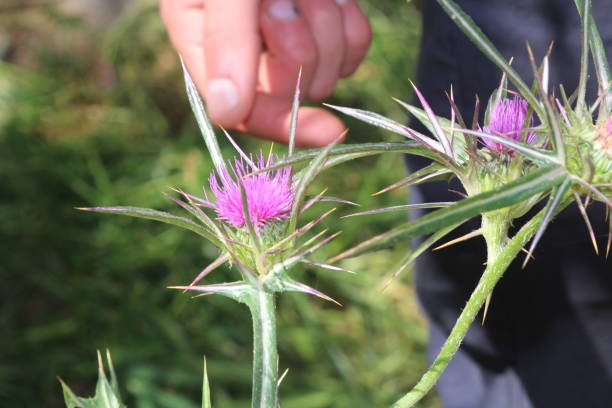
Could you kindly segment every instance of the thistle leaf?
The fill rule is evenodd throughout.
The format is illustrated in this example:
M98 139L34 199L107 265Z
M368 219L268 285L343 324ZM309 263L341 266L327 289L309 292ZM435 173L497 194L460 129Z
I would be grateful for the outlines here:
M212 408L210 389L207 370L207 362L206 357L204 357L203 368L204 374L203 378L202 393L202 408Z
M319 172L331 150L340 139L338 139L319 151L319 154L313 159L300 178L295 188L294 200L293 200L289 223L288 232L291 233L296 230L297 220L302 208L302 205L305 198L307 188Z
M612 93L610 89L612 78L603 42L594 19L591 15L588 20L589 38L589 42L595 70L598 81L601 94L605 96L601 105L600 118L607 117L612 109ZM584 8L584 0L574 0L580 15Z
M460 131L483 138L492 140L519 152L536 163L541 164L548 165L556 163L560 164L560 159L551 151L534 147L522 142L500 135L495 135L479 131L478 131L464 129Z
M377 154L390 152L414 154L429 158L435 160L438 156L415 142L383 142L381 143L373 143L345 144L333 147L329 154L330 162L334 159L355 154ZM286 158L258 171L252 173L254 174L269 171L288 166L292 166L308 162L314 158L319 154L321 149L308 149L295 154L291 157Z
M395 98L392 98L425 126L429 131L430 133L435 134L434 132L443 132L442 127L449 129L451 126L451 121L443 117L433 115L433 111L431 116L424 110ZM456 138L452 141L450 150L454 153L448 157L453 157L453 156L461 162L467 159L467 156L465 152L466 143L465 139ZM432 121L432 120L432 116L440 126L438 130ZM461 133L460 129L457 130Z
M232 299L242 303L246 303L253 289L251 285L243 281L236 281L238 282L205 285L173 286L167 288L171 289L190 290L200 292L204 294L218 294Z
M432 134L436 137L441 144L444 152L450 159L454 161L454 156L448 136L446 134L442 129L441 125L433 111L422 94L415 85L411 81L411 84L419 100L425 111L432 130Z
M217 268L222 265L226 262L231 258L229 254L223 254L201 271L192 281L189 286L193 286L206 276Z
M347 269L332 265L321 263L319 263L304 259L302 259L301 262L308 265L315 266L321 268L330 270L343 272L352 274L356 274L356 272Z
M117 206L113 207L81 207L76 209L80 210L113 214L125 215L133 217L158 221L190 230L207 239L216 245L220 245L218 239L213 235L203 226L197 224L189 219L164 212L146 208L127 206Z
M187 95L193 112L195 116L204 140L212 159L216 169L220 169L224 167L224 162L213 127L209 119L202 99L197 88L184 63L181 56L181 61L186 89Z
M118 387L116 378L110 357L110 355L107 350L107 359L111 376L110 384L105 373L102 358L98 350L98 380L96 385L96 389L94 397L86 398L76 396L68 386L60 379L62 387L64 399L67 408L123 408L127 407L121 401L118 391Z
M455 23L476 46L496 65L502 70L534 109L543 122L546 116L542 107L532 91L524 82L513 68L509 65L501 54L469 16L461 9L457 3L452 0L437 0L438 2Z
M449 170L437 163L433 163L409 175L403 179L371 195L376 196L402 187L406 187L419 184L424 181L429 180L431 181L446 178L454 173L450 170Z
M544 80L540 78L540 73L536 66L535 59L531 47L527 45L527 48L533 69L535 73L535 81L540 89L547 117L547 121L550 126L552 137L553 146L559 163L564 165L566 161L566 156L564 140L561 131L561 127L559 119L551 101L551 98L548 96L546 86L544 84ZM548 57L545 57L543 65L545 69L548 65Z
M591 6L591 0L584 0L579 8L579 12L582 19L581 24L582 38L581 49L580 68L579 81L577 91L577 106L582 107L585 102L587 83L589 60L589 42L590 32Z
M377 214L382 213L401 210L407 210L429 208L434 208L447 207L453 204L455 202L432 202L430 203L425 203L411 204L401 205L386 207L359 212L346 215L340 218L347 218L357 216Z
M412 130L407 127L381 115L373 112L358 109L343 107L326 104L326 106L339 111L345 114L377 127L382 128L403 136L417 141L430 149L439 153L446 153L441 143Z
M293 291L300 292L313 295L323 299L331 302L341 307L343 305L329 296L315 289L300 282L295 281L288 278L282 279L282 285L283 291Z
M544 212L544 214L537 231L533 238L525 259L522 266L525 267L533 252L544 232L560 205L562 199L571 185L570 181L567 179L554 189L546 206Z
M535 195L545 191L561 183L565 178L563 169L558 166L553 165L544 167L492 190L484 192L460 201L448 207L437 210L422 217L415 221L407 223L370 239L348 250L334 258L329 262L356 256L368 252L389 247L399 241L403 241L422 234L430 233L473 217L485 212L502 208L519 203Z
M302 67L300 66L293 99L291 113L290 124L290 128L288 150L288 156L290 157L293 155L295 147L295 141L299 108L300 98L300 88L302 73Z
M580 213L584 220L596 255L599 255L599 249L597 243L596 237L587 213L586 210L586 205L582 203L581 199L578 193L574 192L574 197L579 209Z
M389 278L384 285L384 288L388 287L391 283L425 251L435 243L459 226L462 222L459 222L443 228L437 231L425 240L416 248L411 251L400 261L400 265Z

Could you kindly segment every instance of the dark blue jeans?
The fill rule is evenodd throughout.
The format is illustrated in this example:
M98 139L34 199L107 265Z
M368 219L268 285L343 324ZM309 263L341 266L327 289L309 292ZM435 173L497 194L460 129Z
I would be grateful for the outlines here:
M594 253L582 219L575 208L568 208L547 230L533 260L524 271L516 261L495 288L486 324L474 323L459 351L438 384L438 391L445 408L465 408L572 407L612 408L612 263ZM563 84L571 93L578 83L580 31L577 11L572 0L458 0L506 58L514 57L513 66L529 84L533 77L524 42L529 41L538 59L543 56L551 41L555 43L551 59L551 84ZM452 82L455 97L466 123L470 123L476 93L484 105L502 75L457 28L433 0L423 1L423 38L417 79L420 89L438 114L449 115L450 109L445 94ZM416 289L422 308L428 319L430 330L430 360L435 357L484 269L484 243L481 238L476 238L424 257L416 264ZM593 10L610 58L612 54L612 0L593 0ZM419 192L422 200L438 201L458 199L449 189L460 189L458 185L443 183L426 184ZM607 233L603 206L594 205L589 213L602 247ZM412 156L407 158L408 167L413 170L426 165L426 161ZM590 99L596 98L595 77L591 75ZM478 222L465 225L457 236L478 227Z

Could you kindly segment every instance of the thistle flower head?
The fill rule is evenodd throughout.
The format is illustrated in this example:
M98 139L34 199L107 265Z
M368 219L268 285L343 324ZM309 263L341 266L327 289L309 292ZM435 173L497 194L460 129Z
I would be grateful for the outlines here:
M525 100L519 97L510 98L501 98L492 109L489 123L483 128L484 132L495 135L502 136L519 141L521 141L524 128L528 104ZM508 155L513 156L514 152L511 148L500 143L484 138L482 138L484 145L499 154L507 153ZM535 133L529 130L526 134L525 143L530 144L535 140ZM529 123L530 128L533 124L533 119Z
M216 199L213 208L217 214L217 218L226 222L235 227L244 227L246 223L243 208L243 204L240 183L244 187L248 205L248 214L251 222L257 231L268 222L276 220L288 218L287 214L291 209L293 201L293 187L291 181L291 168L287 167L251 175L250 173L256 170L274 164L271 155L266 161L261 153L249 166L258 168L247 168L243 159L236 158L233 164L212 173L209 178L210 187Z

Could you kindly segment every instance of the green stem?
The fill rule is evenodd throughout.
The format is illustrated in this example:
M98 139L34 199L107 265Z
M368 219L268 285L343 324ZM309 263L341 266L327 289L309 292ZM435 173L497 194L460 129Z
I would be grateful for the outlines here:
M269 292L262 287L257 287L249 304L253 322L253 341L254 345L253 360L253 381L252 408L274 408L278 407L277 396L278 358L276 335L275 306L274 293Z
M487 297L491 294L494 287L508 267L524 246L535 234L544 215L544 209L525 224L507 244L499 252L495 258L490 260L481 278L436 358L429 370L425 373L413 389L394 404L390 408L407 408L411 407L423 398L434 386L459 348L468 330L481 308ZM557 213L567 206L571 200L567 200L558 207ZM494 228L493 224L487 225L484 217L483 228Z

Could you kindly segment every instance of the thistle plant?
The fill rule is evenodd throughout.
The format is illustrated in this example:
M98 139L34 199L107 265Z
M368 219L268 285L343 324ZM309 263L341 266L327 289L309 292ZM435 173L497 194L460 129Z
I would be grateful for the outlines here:
M396 276L420 254L469 218L481 215L481 228L437 248L481 235L485 239L487 252L486 267L480 280L433 364L411 391L394 404L394 408L412 407L433 387L458 349L470 326L484 306L483 320L495 286L510 264L524 250L527 254L522 266L527 264L536 246L553 217L574 201L582 213L596 253L599 248L585 209L593 201L603 202L609 214L612 203L611 107L610 72L601 39L591 13L590 0L574 0L582 20L582 54L578 88L569 98L561 86L557 98L549 89L548 79L549 63L547 54L538 67L532 52L528 49L536 80L530 87L526 84L469 17L451 0L437 0L458 26L503 72L499 88L490 96L483 126L477 123L479 106L477 101L472 125L468 128L454 103L452 89L448 97L452 112L450 120L434 114L421 93L414 88L423 109L398 101L414 117L428 127L433 139L372 112L333 106L341 112L412 139L428 150L432 164L382 191L446 177L457 177L465 188L466 198L455 203L428 203L371 210L357 215L414 207L444 207L373 238L335 257L335 261L385 247L426 232L433 234L406 257L392 276ZM586 100L586 85L590 50L595 66L600 96L590 106ZM516 234L509 236L509 227L538 203L546 200L544 208L523 224ZM611 247L612 223L606 246L606 257ZM509 81L517 91L508 90Z
M278 406L278 355L276 347L275 297L279 292L296 291L310 294L332 301L328 296L292 278L289 273L292 267L301 263L338 270L335 262L387 247L423 234L432 234L402 260L400 266L389 275L394 278L411 265L416 258L469 219L479 216L482 221L478 229L442 245L438 248L478 236L485 238L487 253L486 266L476 287L434 362L415 387L394 404L393 408L413 407L435 384L458 349L470 326L482 310L484 317L495 286L513 260L523 251L527 253L522 263L525 267L552 218L572 203L576 203L582 213L597 254L599 248L585 209L596 200L605 204L608 214L612 205L612 107L611 76L600 35L591 14L591 0L574 0L582 20L582 54L578 88L569 97L563 88L551 90L548 81L549 61L548 53L539 64L529 49L535 80L528 86L470 18L451 0L437 0L458 26L501 70L501 82L487 102L484 123L478 123L480 104L476 102L473 122L468 127L455 104L452 88L449 93L450 119L436 115L418 88L413 87L421 107L397 101L415 118L425 125L432 137L373 112L330 105L333 109L405 137L401 142L334 145L295 153L294 141L299 99L299 80L295 95L288 155L282 159L271 154L248 155L237 148L238 157L229 162L222 157L215 135L195 86L185 69L185 77L188 96L215 168L209 179L210 192L201 197L177 190L180 198L169 197L190 214L191 219L150 209L131 207L98 207L85 210L134 216L169 223L195 232L219 248L219 257L189 284L172 287L185 291L226 296L247 306L252 315L254 346L252 407L273 408ZM466 197L458 201L400 205L351 214L355 216L416 208L437 208L426 215L376 236L332 258L325 264L310 262L307 257L335 237L323 231L303 243L302 237L331 212L299 227L299 219L304 210L321 200L346 201L323 196L324 192L307 199L306 190L318 173L326 168L357 158L388 152L419 155L431 159L431 164L379 192L456 177L464 187ZM239 272L239 279L233 282L205 285L198 284L207 275L226 262ZM586 99L589 52L594 61L599 93L597 100L589 104ZM540 202L544 207L526 221L520 220ZM607 256L611 245L612 224L605 250ZM510 234L511 225L519 227L516 233Z
M278 407L279 365L276 341L275 297L277 293L295 291L314 295L335 303L339 303L317 290L293 279L289 273L292 267L301 264L340 271L350 271L335 266L310 261L306 258L341 233L327 234L327 229L304 241L303 236L336 209L329 210L306 224L299 226L299 218L305 210L320 201L351 202L321 194L306 197L307 188L321 170L342 160L327 160L334 143L319 151L308 161L308 165L299 173L293 166L284 164L274 168L277 158L270 152L266 157L261 153L255 156L245 154L225 131L227 137L237 150L237 157L228 162L223 159L216 136L208 119L200 96L188 72L183 65L187 93L215 167L209 178L209 194L205 189L202 197L175 189L179 196L166 195L188 213L191 219L151 209L134 207L107 207L81 208L81 210L124 215L155 220L185 228L205 238L219 249L219 257L205 268L187 285L174 286L170 288L205 294L219 294L246 305L251 313L253 325L253 375L252 406L259 408ZM202 279L223 264L228 264L239 272L239 279L233 282L204 285L198 284ZM296 90L296 101L293 112L292 140L289 158L293 155L293 140L297 123L297 105L299 96Z

